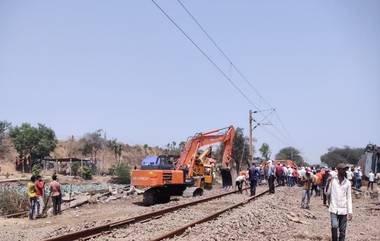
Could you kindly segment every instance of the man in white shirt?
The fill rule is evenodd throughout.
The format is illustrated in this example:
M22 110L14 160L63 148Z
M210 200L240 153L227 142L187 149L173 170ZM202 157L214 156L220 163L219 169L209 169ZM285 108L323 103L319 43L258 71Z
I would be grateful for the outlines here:
M274 183L275 177L275 168L272 162L272 160L269 160L268 163L268 168L267 172L268 180L269 190L270 194L274 194L275 192L275 187Z
M371 170L368 176L368 180L369 180L367 188L368 191L371 186L371 191L373 191L373 186L375 179L375 174L371 171L373 170Z
M328 193L330 194L330 203L329 210L331 219L331 223L332 241L338 241L338 228L339 230L339 241L344 241L345 239L347 220L350 221L352 218L352 205L351 188L351 184L345 177L347 168L346 164L340 163L337 167L338 174L336 178L332 178L331 183L329 187Z
M290 166L288 166L288 170L287 174L288 178L288 186L291 187L293 186L293 178L292 174L293 172L293 168Z
M353 186L352 180L353 178L353 171L352 173L351 168L348 168L346 172L347 179L350 181Z

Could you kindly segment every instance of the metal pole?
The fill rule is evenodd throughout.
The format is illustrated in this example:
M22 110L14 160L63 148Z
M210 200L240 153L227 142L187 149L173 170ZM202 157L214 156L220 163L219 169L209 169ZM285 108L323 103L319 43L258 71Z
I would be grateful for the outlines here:
M251 157L251 162L253 162L253 132L252 134L253 130L252 123L253 121L252 112L253 111L249 110L249 153Z

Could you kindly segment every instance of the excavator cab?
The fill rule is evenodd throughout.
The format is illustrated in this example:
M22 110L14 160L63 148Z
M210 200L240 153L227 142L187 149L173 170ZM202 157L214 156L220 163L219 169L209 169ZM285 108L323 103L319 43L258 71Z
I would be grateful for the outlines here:
M174 164L180 156L172 155L158 155L160 156L152 155L148 155L148 156L144 158L141 162L141 169L144 170L171 170L175 168Z

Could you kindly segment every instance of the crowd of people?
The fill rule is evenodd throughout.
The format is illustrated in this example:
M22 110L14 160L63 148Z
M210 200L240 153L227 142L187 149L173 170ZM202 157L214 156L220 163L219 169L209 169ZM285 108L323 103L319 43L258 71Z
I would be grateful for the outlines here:
M256 190L256 186L264 182L268 182L269 193L275 193L275 180L278 185L292 187L296 185L302 187L301 208L306 209L310 209L310 199L312 196L319 197L330 213L331 225L331 230L332 240L345 240L347 221L352 220L352 208L351 187L360 190L362 186L362 180L363 174L360 167L350 167L342 163L333 168L323 167L319 168L313 167L303 167L287 166L281 163L275 163L269 161L259 166L254 163L248 168L247 172L240 172L240 174L236 179L236 185L241 193L244 183L250 186L250 194L255 196ZM376 180L380 183L380 173L375 174L371 170L368 175L368 180L367 191L373 192L373 186Z
M50 197L52 201L53 207L53 214L56 215L61 213L61 201L62 195L60 187L60 183L58 182L57 175L54 174L52 177L52 181L49 184L47 191L45 183L40 175L32 175L31 179L27 184L27 193L29 200L29 219L32 220L41 217L45 215L47 203ZM44 199L46 190L49 194L46 200Z

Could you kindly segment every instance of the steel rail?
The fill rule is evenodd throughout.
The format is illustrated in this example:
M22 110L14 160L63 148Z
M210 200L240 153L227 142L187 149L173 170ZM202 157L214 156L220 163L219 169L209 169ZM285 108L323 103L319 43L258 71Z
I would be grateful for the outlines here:
M243 201L236 204L234 204L222 210L216 212L203 218L198 220L179 228L169 232L165 234L150 240L151 241L158 241L166 239L169 239L182 234L189 228L201 223L209 221L216 218L222 214L233 209L241 206L246 204L255 199L269 192L269 190L268 190L261 193L251 197Z
M44 241L71 241L92 236L123 226L128 225L147 220L160 216L164 214L172 212L186 207L195 205L215 199L216 199L239 192L239 190L235 190L237 191L232 191L197 200L178 205L147 213L137 216L119 221L114 222L107 224L86 229L74 232L53 237L42 240ZM249 188L244 188L245 191Z

